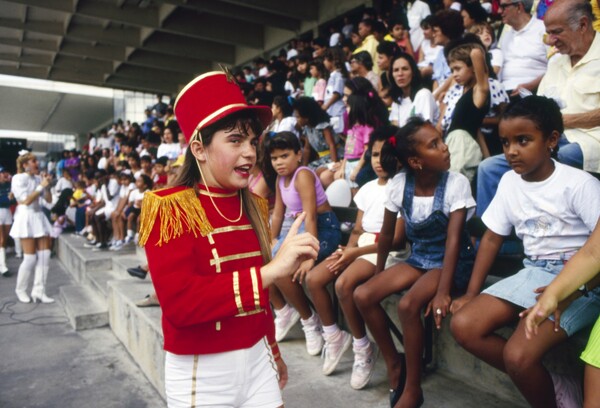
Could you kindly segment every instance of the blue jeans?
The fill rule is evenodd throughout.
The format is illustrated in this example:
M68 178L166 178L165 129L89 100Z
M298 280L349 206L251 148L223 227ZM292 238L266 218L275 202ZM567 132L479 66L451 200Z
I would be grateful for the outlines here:
M477 174L477 198L476 200L477 204L476 213L480 218L489 205L495 194L500 180L502 176L511 169L504 155L495 155L484 160L479 164ZM558 160L560 163L581 169L583 168L583 154L580 146L576 143L569 143L563 135L559 140Z
M322 214L317 215L317 233L320 246L318 256L316 263L320 262L336 250L341 242L341 231L340 224L336 216L333 212L327 212ZM282 232L279 237L277 242L272 251L272 256L275 256L281 245L285 239L291 225L290 219L287 223L284 219L284 226L288 226L285 230L282 226ZM305 226L303 222L299 229L298 233L305 232Z

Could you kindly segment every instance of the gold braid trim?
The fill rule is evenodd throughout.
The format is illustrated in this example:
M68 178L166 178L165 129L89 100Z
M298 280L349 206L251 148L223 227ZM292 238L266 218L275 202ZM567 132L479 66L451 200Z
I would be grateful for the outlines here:
M144 196L140 218L139 245L144 246L147 242L156 221L160 217L160 233L159 240L155 244L159 246L169 241L182 235L186 226L188 232L192 232L196 238L199 232L204 237L214 230L207 217L194 189L190 188L178 192L161 197L153 192L147 192Z

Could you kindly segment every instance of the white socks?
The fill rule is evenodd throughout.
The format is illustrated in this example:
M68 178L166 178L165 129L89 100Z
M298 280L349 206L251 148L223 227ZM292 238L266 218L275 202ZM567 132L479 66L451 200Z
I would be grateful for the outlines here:
M23 260L19 268L17 277L16 288L16 293L26 293L29 281L30 276L34 269L36 264L36 254L23 254Z
M45 287L49 266L51 251L48 249L44 250L37 251L37 262L35 268L35 274L33 287L32 292L32 297L36 297L41 298L45 293Z
M330 338L335 335L340 331L339 327L334 323L333 325L329 326L322 326L324 335L326 338Z
M353 346L354 348L363 349L369 346L370 344L370 342L367 336L364 337L360 339L353 338Z

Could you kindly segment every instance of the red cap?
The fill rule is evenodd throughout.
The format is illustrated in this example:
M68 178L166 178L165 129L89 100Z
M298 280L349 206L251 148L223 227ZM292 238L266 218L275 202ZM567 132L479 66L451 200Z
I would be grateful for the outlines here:
M272 119L271 107L248 105L241 90L235 81L230 75L223 72L210 72L199 76L192 81L179 93L174 106L174 110L178 123L188 142L197 129L201 129L233 113L243 110L255 110L264 128L268 126Z

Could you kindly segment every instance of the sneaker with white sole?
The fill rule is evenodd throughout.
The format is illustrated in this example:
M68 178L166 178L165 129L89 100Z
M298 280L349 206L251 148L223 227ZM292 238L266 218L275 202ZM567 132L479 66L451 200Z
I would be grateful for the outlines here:
M294 307L288 306L280 311L275 311L276 316L274 320L275 328L275 338L278 343L283 340L291 329L300 319L300 315Z
M552 373L551 374L554 385L555 395L557 406L559 408L578 408L583 406L583 397L581 385L573 378L569 376Z
M303 325L303 331L305 332L306 344L307 351L309 355L315 356L320 354L323 348L324 342L320 321L317 317L317 323Z
M352 342L352 335L345 331L340 330L335 334L330 337L326 336L322 354L324 361L322 371L324 375L329 375L333 372L340 361L343 355L348 349Z
M368 347L361 348L353 347L354 356L354 362L350 382L351 388L358 390L364 388L369 382L373 374L375 365L379 352L379 350L376 345L370 342Z

